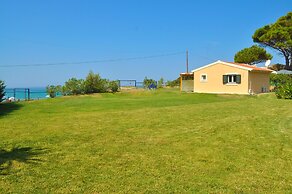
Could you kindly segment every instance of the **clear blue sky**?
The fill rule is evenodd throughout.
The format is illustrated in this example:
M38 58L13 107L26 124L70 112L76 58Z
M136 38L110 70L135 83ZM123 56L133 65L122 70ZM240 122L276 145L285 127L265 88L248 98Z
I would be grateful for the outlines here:
M1 0L0 5L0 65L20 65L46 63L73 62L149 56L179 52L189 49L190 70L217 60L233 61L234 54L241 49L252 45L252 35L256 29L264 25L275 22L279 17L285 15L292 7L292 0L243 0L239 1L231 0L212 1L180 0L64 0L49 0L45 1L33 0ZM97 63L93 64L82 64L34 67L0 67L0 79L4 80L8 87L26 87L45 86L49 84L62 84L71 77L84 78L90 70L100 73L102 77L112 79L133 79L142 80L146 76L156 79L162 77L166 80L171 80L177 78L180 72L185 72L185 54L172 56L139 60ZM271 52L274 56L273 63L284 62L282 58Z

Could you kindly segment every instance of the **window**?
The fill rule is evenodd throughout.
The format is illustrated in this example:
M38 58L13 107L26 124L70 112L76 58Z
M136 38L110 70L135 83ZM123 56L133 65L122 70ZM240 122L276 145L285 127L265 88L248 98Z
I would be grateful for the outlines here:
M240 84L241 82L241 75L235 74L231 74L229 75L223 75L223 84Z
M207 74L201 74L200 79L201 82L207 82Z

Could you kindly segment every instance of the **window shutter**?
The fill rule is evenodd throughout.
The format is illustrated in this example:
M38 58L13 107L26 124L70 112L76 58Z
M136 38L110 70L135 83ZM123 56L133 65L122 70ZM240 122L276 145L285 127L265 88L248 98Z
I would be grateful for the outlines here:
M239 84L241 83L241 75L236 75L236 83Z
M224 84L228 83L228 75L223 75L223 84Z

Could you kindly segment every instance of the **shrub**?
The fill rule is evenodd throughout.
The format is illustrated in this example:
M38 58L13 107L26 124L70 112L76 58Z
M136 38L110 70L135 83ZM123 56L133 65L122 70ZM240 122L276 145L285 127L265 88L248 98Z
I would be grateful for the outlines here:
M85 83L84 81L84 86L85 92L86 94L97 93L103 93L107 91L107 85L108 81L106 79L102 79L99 74L95 74L91 71L90 71L86 78Z
M61 92L61 86L60 85L56 86L52 85L48 85L46 88L46 91L48 95L52 98L56 97L56 94L59 92Z
M176 87L180 85L180 77L172 81L167 81L166 85L170 87Z
M277 98L288 99L292 99L292 75L282 74L271 74L270 79L271 85L275 87L275 93L277 97Z
M148 79L146 76L143 81L143 84L145 88L149 88L151 85L157 87L157 82L153 79Z
M271 74L270 77L270 81L271 85L277 87L286 83L292 83L292 75L284 74Z
M5 86L6 88L4 81L0 80L0 101L1 103L4 99L3 98L5 95Z
M275 93L277 97L277 98L286 99L292 99L292 82L289 82L282 84L277 87L275 91Z
M119 85L117 81L109 81L108 88L110 91L114 93L118 91L119 87Z
M66 81L64 86L62 87L62 91L63 95L73 95L84 94L85 92L84 84L84 80L82 79L81 79L72 78L67 81Z
M158 88L162 88L164 83L164 79L163 78L159 78L161 79L159 80L157 86Z
M116 81L110 81L106 79L102 79L100 75L99 74L95 74L91 71L90 71L85 80L81 79L71 78L67 81L66 81L64 86L62 88L62 94L64 95L68 95L89 94L96 93L113 92L117 92L119 88L118 82ZM47 89L48 93L51 92L52 97L54 92L54 87L48 86Z

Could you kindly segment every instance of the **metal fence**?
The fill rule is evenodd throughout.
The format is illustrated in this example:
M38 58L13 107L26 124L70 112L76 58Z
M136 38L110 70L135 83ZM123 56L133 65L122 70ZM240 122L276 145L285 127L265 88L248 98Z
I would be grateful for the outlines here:
M5 95L6 99L12 99L12 96L14 100L27 100L38 99L45 98L47 95L46 91L44 90L45 89L41 90L26 88L9 88L5 89Z
M119 88L142 88L146 87L144 86L144 82L139 81L135 80L118 80ZM167 84L165 83L161 84L164 86ZM158 85L158 83L156 80L156 85Z
M137 85L137 81L135 80L118 80L118 83L120 88L123 87L136 87Z

